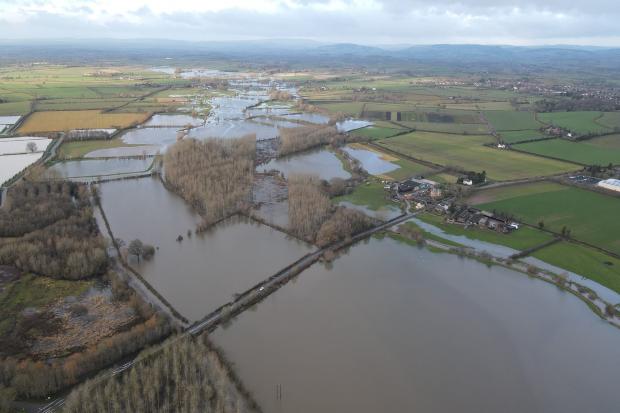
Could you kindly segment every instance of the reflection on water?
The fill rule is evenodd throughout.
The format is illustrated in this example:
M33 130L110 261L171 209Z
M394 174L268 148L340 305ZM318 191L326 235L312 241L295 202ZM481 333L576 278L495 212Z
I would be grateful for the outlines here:
M277 170L283 173L285 177L292 173L309 174L316 175L323 179L328 180L335 177L347 179L351 176L344 168L340 160L331 152L325 149L318 149L280 158L274 159L267 163L257 167L257 171L262 171Z
M408 246L389 239L372 239L367 243L353 247L347 255L336 260L330 271L318 264L303 272L296 281L266 299L255 310L243 313L227 328L218 330L210 336L225 351L245 384L265 411L316 412L473 412L614 412L620 403L616 380L620 357L620 333L595 317L579 299L554 287L501 267L489 268L476 261ZM282 399L275 398L277 385L281 387Z
M154 161L151 157L146 159L97 159L70 161L60 162L55 164L48 169L48 174L58 174L64 178L74 178L133 173L148 171Z
M145 123L142 125L145 127L162 126L169 127L176 127L195 126L202 125L205 121L202 119L197 117L193 117L189 115L169 114L155 114Z
M140 128L129 130L121 135L122 141L128 144L151 145L155 145L159 146L163 149L167 146L175 143L177 139L178 128Z
M373 175L380 175L398 169L399 165L394 164L388 161L383 160L380 155L373 151L346 146L343 149L353 157L361 162L364 169L369 173Z
M122 239L127 243L136 238L159 248L152 260L136 265L141 274L182 314L191 320L197 320L231 299L233 294L241 292L278 271L311 250L309 246L270 228L246 219L232 219L203 234L187 237L187 230L194 230L200 218L187 206L183 200L165 189L158 179L144 179L113 182L101 184L102 205L115 236ZM180 234L184 237L182 243L176 240Z
M326 124L330 121L328 116L316 113L295 113L293 114L286 115L287 118L299 120L311 123L320 124Z
M97 158L120 157L134 156L149 155L153 155L157 154L160 148L156 146L146 145L141 146L121 147L101 149L95 150L84 155L85 158Z
M363 128L372 125L372 122L367 121L363 120L351 119L346 119L348 120L341 121L336 124L338 131L343 132L348 132L357 129Z

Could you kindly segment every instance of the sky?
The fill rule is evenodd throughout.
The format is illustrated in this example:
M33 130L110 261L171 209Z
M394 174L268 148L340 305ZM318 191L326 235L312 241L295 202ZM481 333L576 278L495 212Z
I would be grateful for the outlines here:
M331 43L348 42L372 45L429 44L494 44L539 45L561 44L607 46L620 46L620 0L313 0L39 0L0 0L0 39L109 38L160 38L205 41L260 39L308 39Z

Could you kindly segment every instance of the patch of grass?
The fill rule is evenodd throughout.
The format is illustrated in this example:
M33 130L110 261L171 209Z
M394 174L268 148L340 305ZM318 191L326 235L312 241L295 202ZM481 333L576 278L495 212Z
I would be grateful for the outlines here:
M564 189L547 192L519 195L494 202L481 204L479 207L489 211L494 210L510 213L528 223L535 225L542 220L546 228L560 232L564 226L571 230L572 237L620 254L620 221L617 217L620 206L620 199L573 187L564 187Z
M597 250L573 243L567 242L561 242L546 247L534 253L533 256L551 264L586 277L619 293L620 293L620 260L603 253Z
M30 101L18 101L16 102L0 103L0 116L9 115L22 115L28 113L30 110Z
M610 128L620 128L620 112L605 112L601 118L597 119L597 123L598 123Z
M505 131L501 131L499 134L502 140L507 143L513 143L528 140L535 139L539 139L545 137L543 133L538 130L532 130Z
M63 143L59 149L58 153L59 159L66 159L81 158L85 155L97 149L104 149L121 147L136 146L134 145L129 145L123 142L119 137L115 139L105 140L72 141Z
M565 162L541 158L513 151L495 149L483 145L492 139L488 136L469 136L445 134L426 132L414 132L398 136L378 141L380 145L395 151L421 160L465 170L486 171L488 178L496 180L506 180L548 175L575 170L576 166Z
M402 130L391 128L380 127L374 126L369 126L364 128L358 129L350 133L353 135L368 138L374 140L378 139L382 139L393 136L403 131Z
M24 134L36 132L48 132L65 131L75 129L89 129L112 128L119 129L142 123L146 120L148 114L126 113L103 113L97 110L81 110L77 111L54 111L36 112L29 116L19 129L19 133Z
M484 115L486 118L497 131L523 130L530 129L537 129L542 126L536 119L534 113L530 112L516 111L483 111Z
M469 134L475 135L486 134L489 132L486 125L482 124L464 123L452 123L430 122L399 122L409 128L421 131L440 132L446 133Z
M25 309L30 307L40 309L57 301L68 296L77 296L85 292L94 285L94 281L76 281L58 280L46 277L30 275L23 275L23 276L5 286L4 291L0 293L0 335L6 334L14 325L19 314Z
M500 187L496 188L486 189L483 187L467 199L467 204L475 205L504 200L521 196L564 190L566 186L552 182L542 181L543 182L538 182Z
M368 208L376 211L388 205L392 206L396 205L395 203L386 198L386 192L383 188L383 184L377 180L370 180L368 184L363 183L356 187L354 191L350 194L334 198L335 203L346 201L356 205L366 206Z
M602 112L592 111L577 111L573 112L562 112L540 113L538 115L538 119L547 124L561 127L581 135L593 133L600 133L611 132L611 128L606 127L596 122L596 120L602 116Z
M499 233L494 231L477 227L471 227L466 229L462 226L458 225L445 223L443 217L427 213L418 216L418 218L441 229L448 234L455 235L461 235L467 238L505 246L518 250L524 250L551 240L552 236L545 232L527 227L523 227L508 234Z
M599 145L596 140L580 141L575 142L562 139L553 139L551 140L539 141L516 145L515 148L532 153L558 158L587 165L599 164L597 165L620 164L620 144L618 148L603 147Z
M330 103L310 102L322 108L334 113L341 112L350 115L355 116L359 116L362 110L364 102L342 102Z

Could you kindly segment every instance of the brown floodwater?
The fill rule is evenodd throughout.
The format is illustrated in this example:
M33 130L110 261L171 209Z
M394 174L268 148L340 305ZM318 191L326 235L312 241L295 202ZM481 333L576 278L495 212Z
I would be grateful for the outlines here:
M331 268L315 265L251 310L241 314L227 327L213 332L212 337L234 364L238 374L266 412L322 413L337 412L417 412L615 412L620 404L620 393L617 389L617 375L620 370L620 331L599 319L577 298L553 286L501 267L488 267L476 261L414 247L386 238L359 244L334 262Z
M150 178L110 182L101 185L102 205L115 237L123 239L127 244L136 237L159 248L152 260L132 264L183 316L191 320L200 319L213 310L231 300L233 294L242 292L311 251L311 247L278 231L244 218L233 218L222 223L205 233L188 237L187 230L194 230L200 219L185 203L181 198L165 189L159 180ZM181 243L176 240L180 234L185 238Z

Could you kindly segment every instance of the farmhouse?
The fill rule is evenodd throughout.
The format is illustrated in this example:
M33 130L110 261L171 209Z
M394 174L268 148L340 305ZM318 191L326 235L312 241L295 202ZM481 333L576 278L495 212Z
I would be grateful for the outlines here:
M605 179L607 180L600 181L597 185L602 188L618 192L620 192L620 179Z

